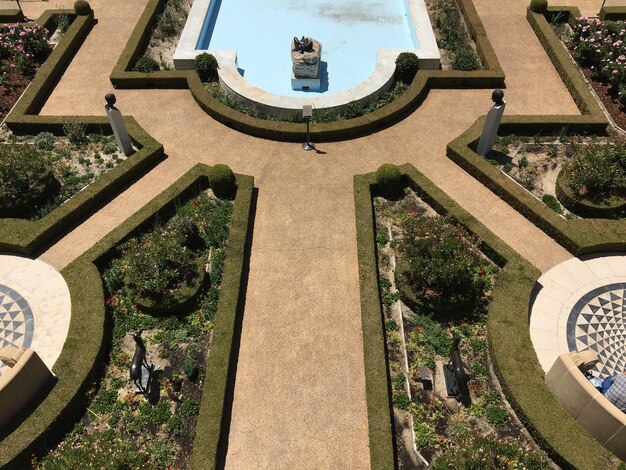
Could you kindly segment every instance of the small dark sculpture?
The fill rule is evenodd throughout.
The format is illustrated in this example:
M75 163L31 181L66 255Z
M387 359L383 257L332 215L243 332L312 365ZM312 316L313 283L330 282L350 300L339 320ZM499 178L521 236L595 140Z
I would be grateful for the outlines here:
M296 37L293 38L295 50L301 53L308 52L312 52L313 50L313 41L309 38L302 36L301 40Z
M453 396L465 406L469 406L471 403L471 398L469 393L468 382L470 378L466 373L463 364L459 347L461 339L459 336L454 336L453 341L453 345L450 352L450 363L444 366L444 375L449 396Z
M113 109L117 109L115 107L116 99L115 95L111 93L105 95L106 106L105 106L107 110Z
M132 334L136 347L130 369L130 376L137 388L136 392L146 395L150 393L151 378L154 367L152 364L148 364L145 358L145 345L141 337L141 331L138 331ZM147 374L147 380L143 380L144 368Z
M502 89L497 89L492 92L492 101L494 102L494 106L502 106L504 103L503 99L504 97L504 93Z

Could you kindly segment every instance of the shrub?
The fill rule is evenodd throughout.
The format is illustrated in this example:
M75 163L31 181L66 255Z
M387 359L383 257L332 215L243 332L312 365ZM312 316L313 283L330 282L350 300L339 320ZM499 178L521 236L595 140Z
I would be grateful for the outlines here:
M358 101L350 101L346 106L343 112L343 117L346 119L352 119L363 115L364 111L361 105Z
M547 10L548 4L547 0L531 0L530 5L530 10L536 13L545 13Z
M92 10L90 5L87 1L83 0L77 0L74 4L74 10L77 15L86 16L90 14L91 14Z
M558 200L555 196L548 194L544 194L542 197L542 202L543 202L551 209L555 212L559 214L563 214L563 210Z
M399 393L393 396L393 403L395 407L399 409L406 410L408 409L411 403L410 399L406 393Z
M237 187L235 176L230 167L224 164L216 164L208 171L208 177L210 186L215 196L221 199L234 199Z
M413 52L402 52L397 56L395 63L396 67L395 74L396 79L404 83L409 84L411 83L417 72L419 67L419 59Z
M487 421L491 424L497 426L501 426L505 424L508 420L508 415L507 410L497 405L489 404L485 410L485 416Z
M156 71L160 69L159 63L151 57L147 56L141 56L137 61L133 69L135 71L145 73L150 73Z
M581 146L564 168L572 189L577 196L594 200L601 200L613 196L626 197L626 143L613 142L609 144L600 144L596 143L586 147Z
M389 198L396 198L402 193L405 183L404 175L396 165L390 164L383 164L377 169L376 174L377 187L380 194Z
M485 288L492 284L484 279L491 275L479 250L480 239L466 232L463 228L452 223L449 218L422 216L405 219L402 225L404 235L398 247L407 269L400 273L417 295L430 302L432 306L466 308L472 308L479 299L483 297Z
M197 415L199 411L199 403L195 400L191 398L184 400L180 407L180 415L183 417L187 417Z
M58 192L60 186L53 173L47 154L38 150L35 146L18 144L5 144L0 146L0 217L27 217L33 212L37 205L41 204Z
M418 331L420 335L420 343L422 343L427 351L433 352L441 356L449 356L452 345L452 340L445 329L437 322L428 316L416 314L411 320L410 324L416 334Z
M451 65L454 70L469 71L478 70L480 67L477 55L471 47L463 47L458 49L454 55L454 58Z
M54 143L54 135L49 132L41 132L35 137L34 141L37 148L41 150L45 150L49 151L53 149Z
M200 235L198 227L192 217L186 216L176 216L168 223L168 227L180 237L181 244L191 249L195 249L203 247L204 245L202 238Z
M219 66L216 58L212 55L208 53L201 53L195 57L194 62L194 67L203 82L213 82L218 80L218 70Z
M196 261L192 251L181 245L178 237L170 232L155 231L137 238L133 238L124 244L121 248L123 255L113 263L121 272L125 285L133 295L157 301L176 296L176 291L190 284L197 275Z
M90 141L86 133L86 125L75 121L69 121L63 124L63 130L70 143L79 146L87 144Z
M187 377L190 381L194 381L198 378L199 370L197 363L194 359L190 357L186 357L182 365L183 371Z

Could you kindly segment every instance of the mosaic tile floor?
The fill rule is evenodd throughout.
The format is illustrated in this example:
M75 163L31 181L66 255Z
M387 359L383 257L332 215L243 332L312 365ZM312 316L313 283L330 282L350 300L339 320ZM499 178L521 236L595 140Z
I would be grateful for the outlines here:
M32 311L28 303L19 293L7 286L0 284L0 348L7 347L20 347L29 348L32 342L34 330L34 319ZM0 361L0 369L7 367Z
M626 255L619 253L607 253L571 259L556 266L540 277L537 282L538 293L531 306L530 327L531 340L543 369L547 372L561 353L591 349L598 353L599 361L593 373L602 378L626 371Z
M570 312L567 324L567 333L568 347L570 351L579 351L591 349L598 353L600 361L594 370L595 374L603 378L614 375L619 372L626 371L626 283L616 283L596 288L586 294L578 301Z

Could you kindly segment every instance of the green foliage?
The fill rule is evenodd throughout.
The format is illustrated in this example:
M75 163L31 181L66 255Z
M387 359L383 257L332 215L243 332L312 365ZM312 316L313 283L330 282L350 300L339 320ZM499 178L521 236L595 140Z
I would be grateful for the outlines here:
M198 365L196 360L188 356L183 362L182 367L183 371L187 377L191 381L195 381L198 377L199 370Z
M198 414L200 405L196 400L190 398L185 400L184 400L180 406L179 414L183 417L187 417L192 416Z
M395 377L394 379L393 386L395 390L403 390L405 386L406 377L405 376L402 372L398 372Z
M177 294L182 288L191 284L197 276L196 258L193 252L181 244L180 236L173 232L155 231L137 238L131 239L121 247L122 256L114 263L121 272L125 285L133 295L156 301L163 301L164 299L175 298Z
M437 354L441 356L449 356L452 345L452 339L440 323L425 315L416 314L412 318L410 323L413 333L419 334L419 342L423 343L426 350Z
M346 106L343 112L343 119L352 119L364 115L364 110L361 104L357 101L350 101Z
M86 145L89 141L86 131L86 125L82 123L75 120L71 120L64 123L63 128L64 133L70 142L71 143L77 146L81 146Z
M32 145L20 144L1 144L0 149L0 217L27 217L33 212L37 205L41 204L58 192L59 183L55 178L52 171L47 153L41 151Z
M486 261L482 258L479 247L480 239L470 234L461 227L454 224L450 218L422 216L406 219L402 225L404 235L398 248L407 265L407 269L400 273L418 296L432 305L447 308L456 307L457 309L472 308L483 296L486 289L490 284L486 278L492 274L485 269Z
M236 180L235 176L230 167L224 164L216 164L209 170L208 177L210 186L215 196L221 199L233 199L235 196L237 188Z
M419 59L413 52L402 52L397 56L395 63L396 66L395 71L395 76L397 80L410 85L418 70L419 66Z
M594 200L602 200L613 196L626 197L626 143L613 142L608 144L595 143L586 147L581 146L576 153L565 166L563 170L567 175L572 189L578 197Z
M92 11L90 4L87 1L83 0L77 0L74 4L74 10L77 15L84 16L90 15Z
M173 435L177 436L181 433L183 426L184 423L181 417L177 416L171 416L167 424L168 432Z
M556 197L548 194L544 194L542 197L542 202L544 202L548 207L554 211L559 214L563 214L563 209L558 200Z
M489 404L485 410L485 416L487 421L491 424L495 426L501 426L507 423L509 418L507 410L500 406Z
M531 0L530 5L530 10L536 13L545 13L547 10L548 5L548 1L546 0Z
M137 61L133 69L135 72L149 73L157 71L160 69L159 63L154 59L148 56L141 56Z
M457 426L455 430L448 428L449 440L453 445L434 459L430 468L434 470L465 469L481 469L524 468L540 470L547 470L552 468L551 463L544 454L531 450L523 443L511 438L500 439L492 435L484 435L463 426Z
M411 400L407 394L403 392L402 393L394 394L393 400L393 404L396 408L404 410L407 410L411 404Z
M212 54L206 53L201 53L195 57L194 62L194 67L203 82L213 82L218 80L218 68L219 68L217 60Z
M469 71L478 70L480 67L479 59L474 50L470 47L463 47L456 50L454 57L451 64L453 69L463 71Z
M513 165L510 163L506 163L503 167L503 171L506 173L510 173L511 169L512 171Z
M528 167L528 158L525 156L521 156L518 162L518 167L521 169Z
M394 198L399 196L403 191L405 184L404 175L396 165L386 163L382 165L377 169L376 174L377 187L380 194L388 198Z
M434 447L438 441L438 438L436 430L433 426L425 422L421 421L414 421L415 443L419 450L428 446Z
M43 150L49 151L53 149L54 145L54 135L49 132L42 132L37 135L34 140L35 145L38 149Z

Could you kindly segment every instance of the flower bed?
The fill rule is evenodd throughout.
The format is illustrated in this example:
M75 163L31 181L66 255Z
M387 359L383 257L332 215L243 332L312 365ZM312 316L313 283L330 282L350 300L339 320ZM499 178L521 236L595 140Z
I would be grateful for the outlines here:
M554 211L568 218L583 217L620 217L620 207L625 204L626 188L626 145L620 135L613 135L608 139L567 135L565 128L558 137L524 136L509 135L497 137L493 152L488 155L488 160L541 200ZM584 206L593 206L596 210L586 210Z
M65 124L66 137L58 137L48 132L41 133L36 136L16 136L9 132L0 132L0 192L2 199L0 206L0 217L11 217L38 220L69 199L126 158L118 149L113 136L103 136L96 134L86 135L85 126L74 122L69 122ZM48 174L53 177L47 184L41 184L42 179ZM37 160L41 164L37 166L33 165Z
M112 346L108 365L98 391L94 385L88 410L83 419L57 449L35 464L35 469L76 468L89 461L96 468L189 468L197 416L202 395L206 361L209 351L220 290L232 207L232 202L218 200L204 191L180 208L175 216L164 226L155 228L154 232L135 237L118 247L118 256L103 273L104 283L108 292L107 313L112 317ZM181 244L186 242L182 220L190 220L196 228L199 239L190 249L195 259L206 261L209 266L209 284L204 286L195 304L184 313L157 317L141 312L133 302L133 291L141 281L127 282L128 267L135 262L137 252L131 248L148 242L151 237L175 237ZM143 397L134 393L134 387L127 377L135 345L129 334L142 329L147 351L146 360L155 364L156 370L163 371L169 366L175 371L170 378L160 379L159 401L152 405Z
M484 458L509 445L505 454L511 465L538 462L534 468L551 468L543 453L533 450L528 453L527 448L533 445L503 399L497 381L491 372L486 340L486 310L492 286L496 279L498 268L480 252L480 240L455 224L453 220L441 217L409 188L402 199L393 202L379 197L374 200L378 254L379 285L384 311L389 373L391 379L399 464L401 468L424 468L425 464L417 454L439 468L448 468L448 462L466 462L460 468L479 468ZM443 377L443 364L448 362L453 334L462 337L460 346L463 359L472 377L469 383L470 407L460 407L456 400L447 398ZM484 454L459 455L460 436L471 436L487 449ZM424 384L424 367L431 371L433 390Z
M575 60L581 67L586 77L590 79L593 87L615 122L622 129L626 129L626 42L626 21L602 21L596 18L583 17L577 18L573 25L571 37L565 39L565 43Z
M10 110L17 101L36 73L39 67L45 60L53 47L48 40L49 32L39 24L31 27L19 24L14 25L0 25L0 121L4 119Z

